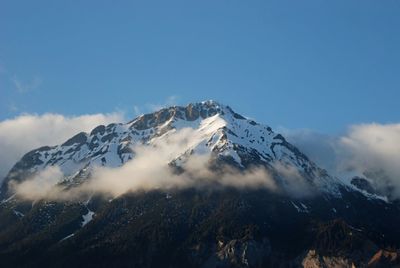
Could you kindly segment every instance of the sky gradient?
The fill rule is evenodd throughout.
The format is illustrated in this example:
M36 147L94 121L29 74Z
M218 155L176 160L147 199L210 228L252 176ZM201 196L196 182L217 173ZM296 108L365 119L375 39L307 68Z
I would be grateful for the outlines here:
M333 1L131 1L0 1L0 121L25 113L32 114L54 113L66 115L124 112L127 118L134 117L136 113L147 112L163 104L184 104L195 101L214 99L231 106L238 112L273 127L300 128L311 129L326 133L336 133L353 124L377 122L382 124L399 122L398 106L400 95L400 1L339 0Z

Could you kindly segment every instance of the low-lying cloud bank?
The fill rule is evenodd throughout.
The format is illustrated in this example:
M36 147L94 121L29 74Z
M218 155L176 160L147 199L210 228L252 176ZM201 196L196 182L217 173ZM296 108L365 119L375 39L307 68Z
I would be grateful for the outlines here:
M117 168L110 168L100 167L94 168L89 179L80 185L66 190L60 182L63 176L60 170L56 167L50 167L31 178L19 184L13 182L10 186L20 198L31 200L45 199L56 200L84 199L95 193L112 197L116 197L129 192L159 190L185 189L191 187L199 188L208 187L215 189L226 187L232 187L242 189L266 189L279 193L292 195L296 197L303 197L313 194L305 180L296 169L279 164L275 164L275 171L282 179L279 185L269 171L262 167L256 167L243 171L227 165L219 165L217 169L212 166L215 162L210 159L210 153L192 154L188 157L177 159L176 156L188 155L187 148L191 148L198 132L189 128L180 130L156 140L150 145L139 145L132 148L135 153L135 157L124 165ZM175 161L179 166L170 165Z
M77 187L66 189L62 185L58 184L62 178L62 174L58 167L49 167L35 176L21 183L10 182L10 185L17 197L28 200L84 200L94 194L100 194L105 196L114 198L129 192L160 190L164 191L180 189L213 187L211 189L220 189L224 187L232 187L242 189L267 189L278 192L278 188L271 176L265 169L259 168L243 172L225 167L219 172L215 172L208 168L206 158L200 157L190 160L185 166L185 172L178 174L173 172L168 165L156 167L138 168L139 162L133 161L120 168L101 168L95 169L93 176L87 181Z
M322 167L326 168L329 172L340 177L349 176L352 174L366 174L374 186L383 193L387 194L394 198L400 198L400 124L365 124L355 125L349 128L346 134L339 136L331 136L309 131L290 131L286 133L290 142L292 142L310 157L314 161Z
M29 151L44 145L55 145L63 142L77 133L83 131L88 131L101 124L107 124L117 122L121 122L123 118L122 114L116 113L110 114L98 114L74 116L69 117L58 114L50 114L36 115L26 114L8 120L0 121L0 184L7 173L11 168L23 155Z

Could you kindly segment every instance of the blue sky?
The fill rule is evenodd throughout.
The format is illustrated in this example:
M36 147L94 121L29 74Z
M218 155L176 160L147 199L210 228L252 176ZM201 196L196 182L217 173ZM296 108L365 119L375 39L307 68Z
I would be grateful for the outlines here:
M213 98L231 106L238 112L275 127L283 126L292 129L305 128L327 133L339 132L353 124L376 122L384 124L399 122L400 74L400 2L395 0L379 1L360 0L314 1L219 1L10 1L0 0L0 121L24 113L57 113L65 115L74 115L123 111L129 117L135 116L135 109L145 113L154 106L169 103L183 104Z

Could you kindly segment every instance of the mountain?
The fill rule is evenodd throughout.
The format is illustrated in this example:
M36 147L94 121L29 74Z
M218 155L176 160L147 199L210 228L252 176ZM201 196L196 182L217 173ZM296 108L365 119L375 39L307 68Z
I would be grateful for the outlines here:
M93 168L97 166L117 167L122 165L134 157L133 146L139 144L151 146L167 138L181 129L188 128L193 129L190 139L169 161L176 163L185 159L192 154L203 153L208 153L219 161L230 164L240 169L244 169L259 165L265 166L270 170L275 170L273 163L281 163L298 171L313 184L321 189L339 195L337 188L338 181L331 177L323 170L319 168L295 147L286 141L282 135L273 132L270 127L261 125L234 112L229 106L224 106L212 101L190 104L186 107L170 107L151 114L143 115L127 123L111 124L107 126L98 126L89 133L80 133L60 145L51 147L47 146L39 148L28 153L12 168L5 180L5 186L10 181L21 181L50 166L59 166L68 181L77 181L89 176Z
M381 267L396 267L399 262L387 260L400 245L400 206L398 201L389 201L375 192L361 177L347 183L328 174L282 136L268 127L240 115L227 106L214 101L189 104L185 107L175 106L140 116L129 122L96 127L89 133L79 133L60 145L42 147L27 153L13 167L4 180L0 194L0 259L5 266L94 267L276 267ZM27 199L20 195L12 185L26 182L50 168L57 167L62 175L56 182L62 193L81 188L89 182L96 184L96 175L100 167L113 171L132 165L141 155L143 149L158 152L147 159L145 169L156 170L160 164L157 153L161 151L170 172L164 173L162 185L173 185L177 187L157 187L127 191L117 196L94 191L78 198L47 198ZM201 169L190 173L190 187L180 187L175 179L189 172L190 165L198 156L207 157L207 166L213 174L213 184L200 187L192 182L205 178ZM257 177L265 173L254 173L255 168L264 171L275 187L248 186L247 173ZM139 176L132 170L132 180Z

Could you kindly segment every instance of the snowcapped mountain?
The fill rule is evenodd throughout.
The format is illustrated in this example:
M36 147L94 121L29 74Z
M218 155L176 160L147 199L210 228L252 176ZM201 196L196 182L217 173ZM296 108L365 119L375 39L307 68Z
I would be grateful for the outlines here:
M97 166L116 167L121 166L131 159L135 157L134 146L139 145L152 146L179 131L186 128L194 130L188 141L169 161L175 165L194 154L208 154L215 159L232 165L239 169L245 169L251 166L262 165L274 172L276 163L295 169L312 184L322 190L334 194L340 194L338 190L339 181L320 169L295 147L286 141L283 136L274 132L270 127L246 118L235 112L228 106L222 105L214 101L205 101L198 103L191 103L185 107L175 106L163 109L153 113L143 115L127 123L117 123L106 126L101 125L95 128L89 133L81 132L60 145L41 147L26 154L12 169L5 180L5 184L12 180L20 181L50 166L59 166L66 179L72 181L81 180L89 175L92 169Z
M367 267L371 263L377 267L396 267L400 262L397 250L400 246L400 205L398 201L391 202L377 195L361 177L348 183L331 176L271 128L239 115L229 107L214 101L206 101L183 106L174 106L140 116L129 122L98 126L89 133L79 133L60 145L42 147L27 153L14 166L5 179L0 192L0 259L6 267L247 267L355 267ZM206 156L215 168L227 165L239 174L260 166L272 174L277 184L284 187L288 181L286 177L298 176L310 187L318 191L317 195L304 196L288 195L262 188L234 188L226 187L215 189L179 188L175 189L127 192L111 199L98 193L85 200L63 199L22 200L14 196L13 188L7 188L10 182L23 182L50 167L58 166L63 175L58 182L68 187L87 182L98 167L122 169L137 159L142 147L156 150L161 144L170 149L165 165L173 170L181 168L197 155ZM294 180L291 187L302 189L301 181ZM176 145L171 138L177 136L184 138ZM168 181L171 173L162 178Z

